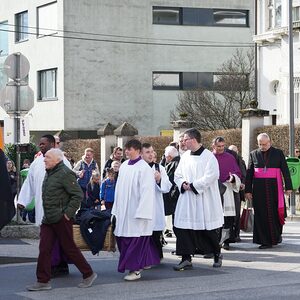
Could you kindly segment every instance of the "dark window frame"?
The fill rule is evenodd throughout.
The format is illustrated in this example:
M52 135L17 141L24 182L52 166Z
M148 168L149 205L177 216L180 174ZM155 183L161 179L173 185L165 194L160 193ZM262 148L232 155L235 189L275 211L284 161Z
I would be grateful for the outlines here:
M28 35L29 37L28 30L28 19L29 15L28 14L28 10L27 10L20 12L16 14L15 15L15 42L18 43L23 42L28 40ZM19 16L23 15L26 13L27 15L27 28L20 24L20 21ZM22 35L25 35L24 39L23 37L22 39Z
M250 79L250 74L239 73L231 74L233 73L219 72L178 72L156 71L152 71L152 90L189 90L202 89L208 91L216 91L214 92L223 91L231 91L235 92L244 91L248 91L250 88L249 77ZM221 84L218 88L218 84L214 80L214 76L219 76L217 75L224 76L245 76L245 79L248 79L244 89L234 89L222 88L227 85ZM168 86L164 85L158 86L160 85L154 86L154 74L179 74L179 86ZM241 86L240 84L236 86Z
M58 82L57 78L58 72L58 68L56 67L54 68L52 68L40 70L37 71L37 87L38 91L37 96L37 101L42 102L49 101L53 101L58 100L57 93L57 82ZM55 85L54 89L55 95L54 97L42 97L42 81L41 79L42 73L50 71L52 71L55 70Z
M39 31L40 28L39 23L39 13L38 13L40 8L45 7L51 5L55 3L57 3L57 1L53 1L39 6L36 8L36 20L37 24L36 29L36 37L39 38L45 37L48 36L54 35L58 33L57 31L49 34L40 34Z
M216 11L221 11L236 12L240 12L245 13L246 17L246 23L244 24L220 24L214 23L213 27L214 26L219 27L249 27L249 10L237 9L221 9L215 8L211 10L213 10L213 14Z
M182 8L180 7L176 7L160 6L152 6L152 24L157 25L172 25L170 26L182 25ZM179 16L179 22L177 23L171 24L173 23L155 23L154 20L153 14L155 9L166 10L178 10Z
M152 24L157 25L172 25L195 26L208 27L206 26L215 27L235 27L241 28L239 27L245 28L249 27L249 10L245 9L232 9L224 8L226 9L214 8L208 8L186 7L178 7L158 6L152 6ZM246 20L245 24L230 24L232 23L224 24L219 24L215 22L214 16L214 12L218 11L231 12L240 12L246 14ZM155 9L166 10L171 9L179 11L179 23L175 23L173 24L154 22L153 14ZM188 22L188 18L186 21L184 18L184 12L186 11L191 13L195 9L195 16L194 16L197 21L193 22ZM208 11L204 14L207 14L207 24L201 24L201 18L200 18L204 11Z

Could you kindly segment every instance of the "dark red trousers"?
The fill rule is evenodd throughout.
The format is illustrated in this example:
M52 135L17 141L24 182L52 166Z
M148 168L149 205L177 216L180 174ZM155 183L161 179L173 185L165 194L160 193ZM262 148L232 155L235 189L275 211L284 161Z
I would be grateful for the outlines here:
M53 224L42 224L40 228L40 235L39 254L36 273L38 282L45 283L49 282L51 278L51 256L52 250L57 238L66 256L72 261L82 274L84 279L92 275L93 271L91 267L86 260L74 242L73 238L73 234L72 221L68 221L65 217L61 217L63 218L57 223Z

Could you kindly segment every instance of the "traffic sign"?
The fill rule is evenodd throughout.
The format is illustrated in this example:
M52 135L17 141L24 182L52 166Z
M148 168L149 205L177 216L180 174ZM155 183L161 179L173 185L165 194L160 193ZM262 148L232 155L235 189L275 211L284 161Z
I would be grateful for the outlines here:
M29 73L30 65L28 60L25 56L18 52L12 54L7 57L4 63L4 70L9 78L13 79L14 80L20 79L20 80L25 78L28 74Z
M26 85L27 86L20 86L20 98L19 109L18 111L17 94L17 88L19 88L15 85L7 85L5 88L0 91L0 105L9 115L13 115L19 111L20 114L23 115L27 114L29 110L33 108L34 104L34 93L32 89Z

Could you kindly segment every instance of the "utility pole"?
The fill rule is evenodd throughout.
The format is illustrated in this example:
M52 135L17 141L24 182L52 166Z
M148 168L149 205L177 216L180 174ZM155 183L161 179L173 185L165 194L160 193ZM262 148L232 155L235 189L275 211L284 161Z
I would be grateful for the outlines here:
M289 33L288 38L289 44L288 42L289 48L289 98L290 108L289 129L289 143L290 157L294 157L294 151L295 145L294 140L295 136L294 115L294 82L293 59L293 27L292 6L292 2L294 1L289 0L288 3L289 7L288 8L289 13L288 18L289 22L288 27ZM290 213L291 215L295 215L296 211L295 206L295 192L293 191L290 198Z

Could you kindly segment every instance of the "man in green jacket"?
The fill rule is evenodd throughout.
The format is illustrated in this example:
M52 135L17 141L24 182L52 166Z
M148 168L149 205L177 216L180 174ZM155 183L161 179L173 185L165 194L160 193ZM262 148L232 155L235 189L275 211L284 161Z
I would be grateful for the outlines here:
M30 291L34 291L47 290L51 289L50 281L51 275L51 254L54 243L57 238L64 252L67 256L76 266L83 275L83 281L77 286L80 288L86 288L92 285L97 276L80 251L75 244L73 239L72 224L72 219L80 205L82 197L82 192L80 187L77 182L75 173L63 164L63 152L59 149L51 148L45 155L45 159L46 175L43 183L42 194L44 215L40 229L40 235L39 254L37 266L37 281L34 285L26 287Z

